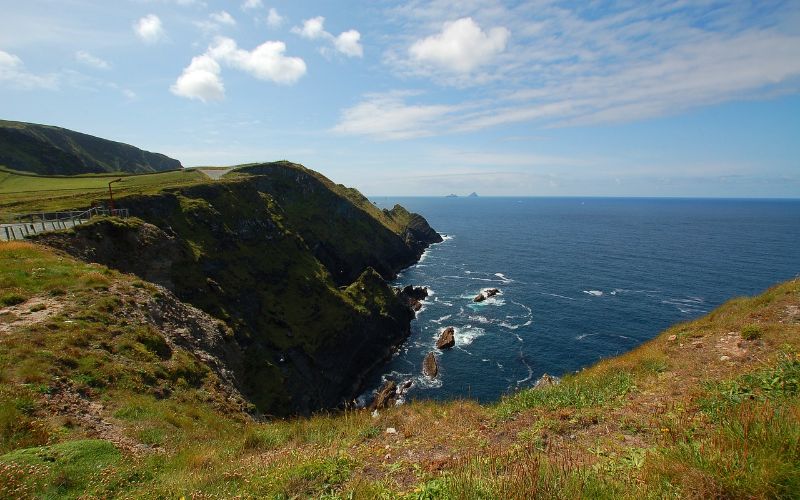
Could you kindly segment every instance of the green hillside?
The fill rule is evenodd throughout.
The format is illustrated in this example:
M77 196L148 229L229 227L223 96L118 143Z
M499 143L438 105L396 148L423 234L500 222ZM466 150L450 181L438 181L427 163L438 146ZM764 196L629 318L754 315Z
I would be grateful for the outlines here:
M89 173L118 172L139 173L155 172L180 169L182 165L179 161L157 153L148 152L127 144L104 139L58 127L20 122L0 120L0 166L20 171L49 175L71 175Z

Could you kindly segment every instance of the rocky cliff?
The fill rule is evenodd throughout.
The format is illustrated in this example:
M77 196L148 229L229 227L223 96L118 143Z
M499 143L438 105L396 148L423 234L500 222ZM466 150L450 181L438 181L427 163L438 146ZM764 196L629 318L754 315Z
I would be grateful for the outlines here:
M394 348L407 336L413 314L406 300L383 280L414 261L429 244L442 240L423 218L398 207L384 213L355 191L337 186L320 175L294 164L270 164L244 169L226 181L169 190L156 195L127 197L118 202L138 218L126 220L100 220L67 232L43 236L42 241L87 261L102 263L166 287L182 300L220 319L232 329L243 360L235 371L240 389L261 412L279 415L339 406L355 397L365 375L389 356Z

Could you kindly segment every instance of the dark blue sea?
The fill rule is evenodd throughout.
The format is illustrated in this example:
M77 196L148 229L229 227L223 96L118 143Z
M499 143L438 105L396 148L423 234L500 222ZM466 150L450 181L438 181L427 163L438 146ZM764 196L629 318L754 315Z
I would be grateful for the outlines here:
M449 399L467 397L486 402L498 399L502 394L533 385L542 374L562 375L632 349L673 324L699 317L733 297L757 294L772 285L800 275L800 200L611 199L597 198L374 198L382 209L398 203L426 217L430 224L446 238L444 242L430 247L418 264L400 273L395 285L426 285L432 293L412 325L412 335L392 361L372 377L370 387L374 389L387 379L414 381L406 399ZM438 353L442 374L435 380L420 375L423 357L432 350L442 328L455 326L457 347ZM501 294L480 304L471 299L486 287L500 288Z

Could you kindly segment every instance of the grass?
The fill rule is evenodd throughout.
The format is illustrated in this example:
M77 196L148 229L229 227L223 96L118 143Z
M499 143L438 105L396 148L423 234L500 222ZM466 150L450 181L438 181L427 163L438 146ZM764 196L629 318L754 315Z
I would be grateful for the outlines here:
M699 320L677 325L636 349L563 378L559 385L520 392L489 406L469 401L411 403L372 414L368 411L352 410L308 417L258 421L227 405L216 376L186 350L166 342L163 332L130 319L131 297L157 293L139 279L80 262L29 243L0 243L0 293L54 301L40 322L0 332L0 497L124 497L409 498L797 498L800 490L800 327L792 312L800 305L800 280L776 286L758 297L734 299ZM66 383L84 400L102 405L96 410L114 431L99 438L78 413L55 411L47 401L62 394ZM383 298L370 292L374 276L368 272L357 287L343 292L356 307L381 308ZM748 340L738 333L757 323L760 335Z
M115 198L121 198L134 194L154 193L166 188L191 185L210 181L208 177L199 171L190 169L146 174L89 174L70 176L44 176L13 171L0 167L0 218L11 213L23 213L41 211L54 211L88 207L94 202L108 202L108 182L117 179L123 180L112 185Z

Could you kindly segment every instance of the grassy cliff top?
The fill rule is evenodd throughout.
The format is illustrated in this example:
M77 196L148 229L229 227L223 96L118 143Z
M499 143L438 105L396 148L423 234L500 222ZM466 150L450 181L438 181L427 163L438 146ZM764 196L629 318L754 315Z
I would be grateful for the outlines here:
M146 174L89 174L66 176L46 176L15 171L0 167L0 214L66 210L90 206L94 202L108 202L108 182L117 179L123 179L112 185L115 198L120 198L133 194L152 194L167 188L186 186L210 181L208 177L199 171L190 169Z
M48 496L148 497L389 498L573 498L798 497L800 486L800 280L789 281L752 298L735 298L701 319L676 325L630 353L600 362L549 387L524 390L489 406L469 401L412 403L371 414L365 410L257 423L226 401L221 380L191 353L165 341L164 332L135 320L134 312L159 299L159 290L134 278L26 243L3 243L0 254L0 497Z

